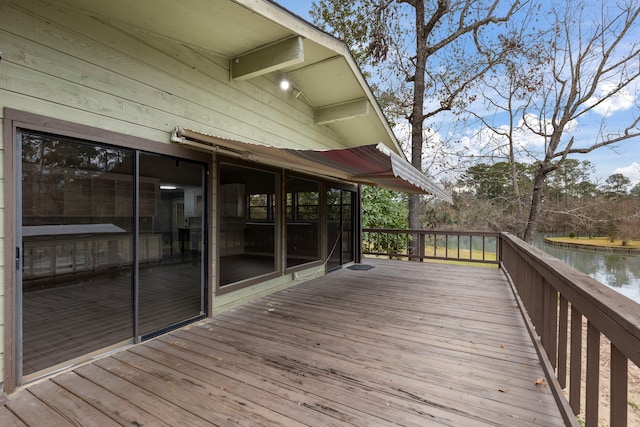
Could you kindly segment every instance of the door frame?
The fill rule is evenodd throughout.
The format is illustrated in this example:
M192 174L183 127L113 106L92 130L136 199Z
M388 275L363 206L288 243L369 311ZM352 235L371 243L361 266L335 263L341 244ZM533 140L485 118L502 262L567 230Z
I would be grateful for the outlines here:
M22 129L51 134L147 152L177 157L200 162L207 165L208 174L205 187L207 191L205 224L206 228L207 253L204 261L206 266L213 266L213 256L211 248L213 224L211 172L213 168L213 158L211 154L191 150L168 143L171 131L167 131L167 142L151 140L26 112L5 107L4 112L3 140L4 150L4 284L4 381L0 383L0 395L13 392L21 383L22 346L20 341L22 324L21 299L21 289L18 284L20 263L21 250L18 239L20 231L16 229L19 224L18 212L22 210L17 204L20 200L18 187L22 179L16 175L20 168L21 159L17 159L18 130ZM212 299L210 267L205 273L205 304L207 308L206 316L211 316Z
M348 264L361 262L361 233L362 228L361 219L361 185L343 185L332 183L326 183L325 190L325 200L324 204L325 216L327 224L325 228L325 234L327 237L326 253L327 267L327 272L337 270ZM329 207L327 193L333 189L340 190L340 221L339 234L334 251L339 251L339 257L338 265L328 268L328 263L331 257L331 251L328 245L330 242L328 238L328 226L329 218L328 211ZM343 256L344 226L344 220L343 216L344 212L343 195L345 191L351 193L351 235L352 255L353 259L345 262Z

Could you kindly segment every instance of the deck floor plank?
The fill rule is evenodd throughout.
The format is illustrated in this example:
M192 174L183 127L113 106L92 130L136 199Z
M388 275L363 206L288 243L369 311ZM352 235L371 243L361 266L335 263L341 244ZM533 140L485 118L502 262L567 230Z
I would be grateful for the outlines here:
M48 426L52 425L64 427L65 426L73 426L72 421L64 417L55 410L32 394L29 390L23 390L20 392L9 396L6 406L10 411L18 416L23 422L29 426Z
M499 382L500 388L491 389L489 383L483 387L472 388L470 382L462 381L456 389L450 377L427 381L423 378L417 378L413 370L396 366L398 351L392 354L391 360L384 353L378 358L384 362L358 356L350 359L348 354L342 355L317 348L317 344L311 344L308 349L277 339L254 336L254 340L243 336L242 343L237 344L242 352L247 353L253 348L259 349L264 358L302 375L318 375L322 377L338 377L342 383L363 387L399 397L419 400L428 406L439 407L447 407L450 412L472 417L480 413L489 420L493 415L511 412L516 416L520 416L513 398L503 398L499 389L510 389L507 376L496 377L491 383ZM466 369L463 361L435 366L438 371L455 368L459 370L459 378L472 377L475 371ZM231 343L241 330L233 328L223 340ZM483 411L488 399L494 399L495 412ZM423 360L422 365L427 364L431 365L433 361L430 356ZM222 325L217 324L217 334L224 334ZM245 327L244 335L252 334ZM533 385L535 377L528 381ZM503 399L509 402L503 403Z
M75 425L90 427L99 427L118 426L121 425L90 405L80 397L64 389L52 381L46 381L29 390L34 394L34 395L61 414Z
M509 380L527 373L534 362L529 358L520 358L507 354L508 350L499 348L483 349L469 343L455 347L436 348L433 344L429 348L429 372L419 368L425 359L424 346L403 342L401 336L379 341L372 335L369 339L359 332L352 338L337 338L329 336L318 343L318 347L340 349L336 354L339 358L357 360L356 354L348 352L350 348L364 348L367 353L358 355L360 364L373 365L375 359L381 356L396 361L394 366L425 380L443 379L454 384L460 383L467 391L476 388L484 394L487 381L495 380L496 376L504 377L503 391L509 388ZM279 336L296 337L304 341L312 338L300 332L300 328L293 326L289 327L279 326L272 331ZM488 358L510 362L500 369L495 365L488 364L485 360L479 362L475 356L481 352L485 352ZM530 390L513 389L511 398L520 398L526 402L531 396ZM243 331L252 333L248 325ZM266 318L263 326L267 320L273 324L274 320ZM400 357L397 351L401 351Z
M7 427L24 427L27 425L19 419L17 416L6 407L2 406L0 409L0 426Z
M152 425L341 426L560 426L564 423L548 386L534 384L544 374L505 276L499 269L364 259L375 268L368 271L344 269L266 297L113 354L31 386L10 396L6 408L0 408L0 423L5 416L9 425L47 426L55 418L62 425L70 425L83 417L104 424Z
M238 401L248 400L250 403L242 403L245 409L251 410L251 406L264 406L263 411L273 411L303 425L312 425L319 415L317 411L302 405L296 408L291 406L291 399L294 392L292 388L284 389L270 382L267 378L252 371L243 371L238 369L235 363L231 366L227 363L216 364L213 360L218 359L220 355L216 353L214 358L200 354L195 351L200 345L196 342L191 343L188 352L182 351L177 347L176 343L168 344L160 340L155 340L146 346L134 347L131 351L167 366L173 366L176 370L208 383L213 384L234 395ZM327 419L327 426L340 426L349 420L350 416L340 416L340 411L334 410L331 414L336 420ZM299 393L298 397L302 399L305 393ZM281 420L290 424L289 420Z
M129 405L129 401L108 390L101 387L76 373L72 372L71 373L53 378L52 381L69 392L83 399L97 409L101 411L121 425L127 425L138 426L151 425L161 427L172 427L159 418L132 405Z
M167 424L172 426L185 425L196 427L210 427L216 425L197 414L186 411L172 402L165 400L158 396L125 379L94 364L90 364L77 368L74 372L80 376L119 396L128 401L133 410L142 410L153 414Z
M328 371L314 368L309 365L297 363L292 359L268 356L261 351L255 352L237 349L232 345L227 345L225 336L224 341L211 340L207 343L218 358L222 355L237 367L252 373L257 377L268 379L269 382L290 384L294 387L300 387L297 395L302 392L302 398L298 401L303 405L334 416L340 414L349 424L363 426L392 424L402 419L401 425L421 427L428 425L462 425L446 421L451 417L449 412L442 412L437 421L429 422L434 417L430 411L426 411L424 405L411 405L404 399L397 398L397 393L390 393L366 386L340 373L338 369L332 368ZM191 338L202 344L208 337L194 333ZM317 425L317 421L309 425ZM189 349L194 346L189 344ZM324 421L319 425L325 425Z

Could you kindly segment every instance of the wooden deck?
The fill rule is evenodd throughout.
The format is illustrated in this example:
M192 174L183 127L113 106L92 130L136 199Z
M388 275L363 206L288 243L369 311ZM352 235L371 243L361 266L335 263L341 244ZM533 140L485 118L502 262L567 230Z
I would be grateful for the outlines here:
M541 367L506 279L498 269L365 259L365 263L375 267L367 271L344 269L114 354L30 386L9 396L6 406L0 409L0 426L64 426L68 425L187 426L233 425L258 426L342 426L346 425L465 426L564 425L545 378Z

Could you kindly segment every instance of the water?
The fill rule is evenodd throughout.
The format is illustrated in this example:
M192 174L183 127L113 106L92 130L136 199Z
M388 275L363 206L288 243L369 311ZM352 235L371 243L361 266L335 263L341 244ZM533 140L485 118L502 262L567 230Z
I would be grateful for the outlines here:
M555 257L633 300L640 303L640 254L624 254L560 247L555 246L544 243L544 236L540 233L534 240L534 245Z

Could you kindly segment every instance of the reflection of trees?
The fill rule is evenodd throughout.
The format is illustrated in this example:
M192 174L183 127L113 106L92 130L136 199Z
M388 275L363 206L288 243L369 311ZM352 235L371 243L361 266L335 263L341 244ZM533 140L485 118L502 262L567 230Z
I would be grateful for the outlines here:
M593 251L588 251L576 249L566 249L544 244L544 250L548 253L601 282L612 287L617 288L633 285L640 286L640 255L626 255Z
M22 137L22 167L23 215L45 217L65 215L65 193L70 192L70 186L74 181L90 179L98 177L106 172L115 172L123 166L128 156L126 151L115 149L110 147L78 142L72 140L43 135L24 133Z
M84 143L58 138L40 135L28 134L22 134L22 159L23 163L38 165L41 171L45 173L45 168L78 169L88 171L100 171L104 172L113 171L124 163L125 153L121 150L115 149L110 147Z

